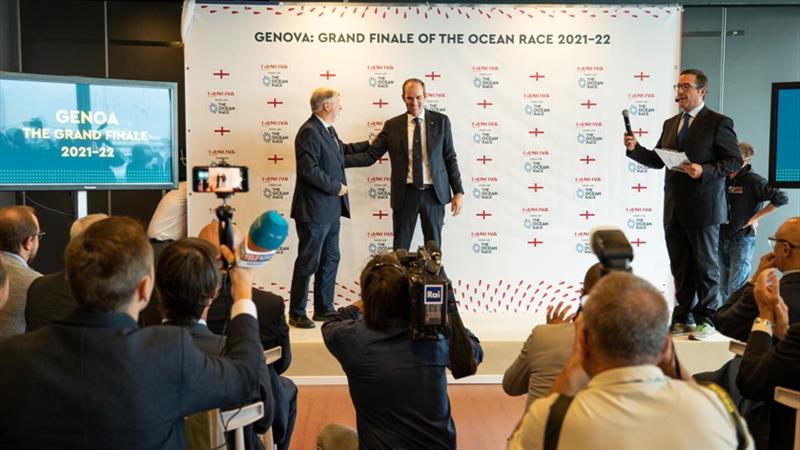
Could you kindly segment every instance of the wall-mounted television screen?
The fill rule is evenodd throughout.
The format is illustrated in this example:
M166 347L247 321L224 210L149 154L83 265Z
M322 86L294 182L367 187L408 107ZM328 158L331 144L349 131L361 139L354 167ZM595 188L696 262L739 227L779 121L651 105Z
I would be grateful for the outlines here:
M176 83L40 75L0 72L0 190L168 189L176 187L178 182L177 87Z
M769 175L769 181L774 187L789 188L800 188L800 81L796 82L772 83L772 90Z

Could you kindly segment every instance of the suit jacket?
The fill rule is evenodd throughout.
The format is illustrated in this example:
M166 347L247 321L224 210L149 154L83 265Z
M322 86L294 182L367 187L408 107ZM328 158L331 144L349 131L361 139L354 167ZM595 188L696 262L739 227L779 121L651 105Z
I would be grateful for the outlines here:
M63 271L42 276L34 280L28 289L25 313L27 332L34 331L42 326L50 324L65 318L73 311L79 307L72 294Z
M771 403L769 445L769 449L791 449L794 436L795 411L774 401L774 392L776 385L800 391L800 324L796 323L790 326L785 339L772 346L772 338L766 333L758 331L750 333L737 378L737 386L745 397L756 400L764 400Z
M345 162L347 167L357 167L368 166L379 160L388 150L391 163L391 207L398 210L403 204L408 175L409 158L408 133L408 114L404 113L387 121L382 130L370 147L364 152L346 155ZM450 120L446 115L425 109L426 143L433 187L438 200L442 205L451 202L452 194L464 193L453 142Z
M300 127L295 140L296 166L297 178L291 206L291 217L298 221L317 223L330 223L338 221L341 216L350 217L348 196L338 197L342 184L347 185L343 152L349 153L366 149L370 145L366 141L354 144L346 144L334 138L317 117L313 115Z
M0 259L2 259L7 271L9 287L9 294L8 299L4 307L0 308L0 339L21 334L25 332L25 307L27 300L27 292L30 285L35 279L41 276L41 274L27 265L18 255L3 251L0 251Z
M259 385L258 398L253 400L261 400L264 404L264 416L252 425L245 427L245 445L247 449L264 449L263 444L256 434L264 434L272 424L275 410L275 401L272 394L271 377L266 366L263 362L259 368ZM226 341L225 337L214 334L209 330L207 326L199 323L195 323L186 327L191 335L194 343L197 347L208 355L217 356L225 356L221 352ZM237 405L223 405L222 410L234 409ZM233 448L232 434L228 435L229 448Z
M743 161L738 148L738 143L731 119L704 107L698 112L681 144L677 145L677 134L681 121L682 113L665 121L656 148L676 149L685 152L690 161L704 166L701 178L696 180L684 173L672 170L665 170L664 224L678 223L683 226L707 226L726 222L728 213L725 186L726 176L740 169ZM664 164L656 153L637 144L635 149L626 153L628 157L651 168L663 168Z
M732 294L727 301L718 311L713 319L716 328L725 335L741 341L747 341L753 321L758 315L758 307L753 292L753 286L747 283ZM783 276L780 281L780 292L789 310L789 323L800 322L800 271Z
M100 312L79 309L64 320L33 332L11 338L0 343L0 371L4 379L0 386L0 404L15 406L0 409L0 448L163 449L185 449L184 416L226 405L250 402L258 388L258 367L263 364L263 355L257 336L257 320L250 315L241 314L232 319L223 357L209 356L196 347L189 332L185 328L161 326L140 328L128 314Z
M284 311L285 305L283 298L273 293L259 289L252 288L252 299L256 306L259 326L259 337L264 350L277 346L282 347L282 357L270 366L280 374L286 371L291 363L292 357L289 335L289 329ZM212 303L207 316L208 329L218 335L224 335L232 304L230 280L226 275L223 279L218 298Z

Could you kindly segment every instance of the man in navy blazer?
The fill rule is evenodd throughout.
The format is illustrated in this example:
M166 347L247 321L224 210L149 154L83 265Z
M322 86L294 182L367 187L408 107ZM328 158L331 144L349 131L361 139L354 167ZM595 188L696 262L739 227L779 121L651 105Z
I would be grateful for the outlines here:
M223 357L207 355L195 346L188 331L178 327L137 327L136 318L149 302L153 286L153 252L143 227L134 218L112 217L94 224L68 245L65 255L67 279L80 308L65 319L32 332L10 338L0 343L0 371L4 379L0 386L0 404L16 406L0 410L0 448L163 449L185 449L183 424L185 415L226 405L248 403L257 398L259 366L264 364L255 309L250 298L251 274L240 268L233 268L235 302ZM226 260L235 260L229 250L224 249Z
M346 156L345 160L348 167L368 166L379 160L388 150L391 163L391 196L390 201L393 213L394 249L409 249L419 215L424 241L434 240L441 247L441 234L444 218L444 206L452 201L451 210L453 216L458 215L462 209L463 189L455 151L449 118L443 114L424 109L426 94L423 81L413 78L403 82L403 99L408 111L385 122L383 129L367 151Z
M727 221L727 203L725 191L726 176L740 169L743 163L731 119L705 107L704 101L707 91L707 77L699 69L688 69L681 72L676 88L677 94L675 99L681 109L680 113L665 121L656 147L684 151L689 161L674 169L665 171L664 226L671 271L674 278L676 304L672 314L671 330L673 334L684 334L694 330L700 338L713 332L713 317L720 304L718 294L720 277L718 259L719 224ZM628 157L651 168L663 168L664 164L657 154L641 146L632 134L625 134L624 141Z
M342 108L340 93L330 88L321 87L313 92L310 101L312 116L300 127L295 140L296 166L297 178L291 208L291 216L295 221L298 238L298 255L294 265L290 296L289 325L301 328L312 328L316 325L306 316L306 307L310 277L314 275L314 320L323 320L326 313L334 310L333 303L336 276L340 257L339 244L340 217L350 217L347 183L344 170L345 166L344 154L368 149L368 141L346 145L339 139L333 125Z

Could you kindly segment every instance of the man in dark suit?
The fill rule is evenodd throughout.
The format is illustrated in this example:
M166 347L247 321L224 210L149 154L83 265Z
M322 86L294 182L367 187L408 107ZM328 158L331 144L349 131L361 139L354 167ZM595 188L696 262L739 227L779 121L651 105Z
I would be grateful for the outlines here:
M388 151L391 163L391 196L390 201L393 213L394 249L409 249L419 215L425 243L431 239L441 246L441 232L445 215L444 206L452 201L451 210L453 216L458 215L462 209L463 189L455 151L449 118L443 114L424 109L426 94L423 81L411 78L403 83L403 100L407 107L407 112L387 121L383 129L366 152L345 156L347 167L369 166L378 160Z
M225 337L211 332L207 326L206 321L210 307L218 299L222 278L217 264L218 248L209 242L195 238L188 238L175 241L162 250L156 265L156 286L160 296L160 307L167 324L187 328L195 345L208 355L220 355L225 343ZM257 434L264 434L272 424L275 408L275 401L272 393L271 378L265 364L261 364L259 372L259 392L258 399L264 403L264 416L244 430L246 449L257 450L265 448ZM187 420L187 440L204 442L203 437L207 436L208 424L207 414L202 412L197 421ZM228 442L233 444L232 433L228 434ZM225 405L224 409L234 409L236 405ZM199 425L197 430L191 429L190 423ZM191 448L208 446L202 444Z
M714 322L718 330L725 335L741 341L746 341L749 335L752 322L758 315L758 309L754 293L755 280L758 275L765 270L776 269L784 275L780 281L780 289L788 309L790 323L800 322L800 217L793 217L786 220L768 240L773 247L772 251L762 256L758 267L755 273L744 286L734 292L714 317Z
M676 304L672 314L671 332L676 335L695 331L700 338L713 334L712 318L719 305L718 293L720 278L718 260L719 223L727 222L727 204L725 190L725 177L742 167L742 158L738 148L732 120L705 107L704 101L707 91L707 77L697 68L682 71L678 81L676 101L681 109L680 113L665 121L656 147L683 151L689 159L676 169L665 171L664 227L671 272L674 278ZM661 168L665 165L656 153L641 146L632 134L625 134L624 141L628 157L651 168Z
M761 272L758 276L754 292L758 309L758 317L753 322L737 378L736 383L742 394L749 399L766 401L770 405L769 422L769 441L766 449L790 449L795 438L795 410L774 401L775 387L779 386L795 390L800 389L800 323L789 324L787 305L790 301L788 295L798 295L797 291L785 292L782 284L778 283L777 273L773 268ZM795 241L783 240L776 242L775 246L790 247L796 253L800 247L800 236L794 236ZM777 344L773 346L773 335Z
M64 271L45 275L34 280L29 287L27 293L27 301L25 307L26 332L33 331L41 327L62 319L78 308L78 304L71 294ZM106 214L99 213L85 216L74 221L70 229L70 240L74 239L92 224L108 217Z
M252 287L252 298L258 313L259 335L264 351L280 345L281 349L281 358L269 365L268 370L271 377L272 393L275 399L275 411L272 427L273 439L279 450L285 450L289 447L297 413L297 387L292 380L282 375L291 364L292 356L288 327L284 310L284 299L274 293ZM207 318L208 329L212 332L221 335L225 334L232 304L230 276L223 275L218 297L210 306ZM219 246L218 222L212 222L204 227L198 234L198 238ZM242 239L242 234L238 227L234 226L234 245L238 248Z
M291 208L291 216L295 221L298 238L298 255L294 265L290 296L289 325L301 328L312 328L316 325L306 316L306 307L310 277L314 275L314 320L324 320L325 313L333 311L333 301L336 277L340 255L339 242L340 217L350 217L348 191L344 168L344 154L364 150L370 145L366 141L353 144L344 144L338 137L332 125L342 109L340 94L331 88L318 88L312 94L310 101L312 116L300 127L295 140L297 178Z
M130 217L111 217L94 224L68 245L65 255L67 279L80 308L64 320L41 329L0 342L0 373L4 374L0 388L0 404L17 406L0 410L0 448L185 449L183 420L186 415L231 404L249 403L258 397L258 367L263 364L263 354L258 339L255 308L250 299L251 274L245 269L232 269L234 306L223 357L208 356L195 346L187 330L177 327L137 327L138 313L148 304L153 286L153 253L143 227ZM223 255L230 262L235 260L231 252L224 247Z

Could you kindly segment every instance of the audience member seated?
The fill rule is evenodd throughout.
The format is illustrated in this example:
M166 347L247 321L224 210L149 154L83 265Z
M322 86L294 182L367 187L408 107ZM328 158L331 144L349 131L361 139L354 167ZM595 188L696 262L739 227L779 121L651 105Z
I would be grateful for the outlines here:
M189 238L175 241L163 250L156 264L156 286L160 295L161 309L167 325L173 325L187 328L196 346L208 355L220 355L225 343L225 337L214 334L206 327L206 319L209 307L215 300L218 293L221 280L217 259L219 255L218 247L200 239ZM271 425L275 406L272 394L271 383L266 364L262 364L259 373L260 386L258 399L264 403L265 415L253 425L245 428L245 443L247 449L264 449L262 442L256 434L264 434ZM187 427L187 438L191 443L193 436ZM233 434L229 432L228 443L233 444ZM232 409L237 405L228 405L222 409ZM207 425L201 430L207 432Z
M28 288L35 279L41 276L39 272L29 267L30 262L34 259L38 251L40 240L44 234L40 230L38 220L33 209L27 206L14 205L0 208L0 258L5 264L10 287L7 303L0 311L0 339L25 333L25 309Z
M783 283L779 283L775 269L760 272L754 291L759 316L753 322L737 378L737 387L746 398L766 401L770 406L770 425L768 449L790 449L794 440L795 411L774 401L775 386L780 386L795 390L800 390L800 323L789 324L789 309L785 300ZM800 247L800 242L786 240L775 243L775 253L788 252L790 246ZM778 343L773 346L773 334ZM795 240L800 236L794 234Z
M258 338L255 308L250 299L251 273L238 267L231 272L235 300L223 357L208 356L195 346L188 331L179 327L138 327L136 321L140 312L148 303L153 286L152 250L142 226L130 217L111 217L94 224L68 245L65 255L67 280L80 308L63 321L0 342L0 371L4 379L0 386L0 404L8 406L0 411L0 448L181 449L185 447L183 420L186 415L226 405L248 403L258 396L258 368L263 364L263 354ZM234 261L233 253L223 248L225 259Z
M377 255L369 261L360 276L361 300L327 315L321 330L325 344L340 363L346 375L357 418L357 440L353 430L340 425L329 426L318 436L318 448L343 450L348 443L354 448L373 449L456 449L456 431L447 394L446 368L449 364L448 342L443 338L437 341L411 341L409 336L410 302L409 283L406 272L394 253ZM477 338L468 331L477 364L483 359L483 352Z
M783 275L780 281L781 291L788 307L790 323L800 322L800 217L796 216L788 219L780 226L773 237L768 238L774 250L762 256L755 275L741 288L733 293L723 307L718 311L713 320L718 331L737 340L747 341L750 334L750 328L754 319L758 316L758 309L753 292L753 287L756 276L765 270L774 268L779 270Z
M513 396L528 394L525 410L534 400L547 395L552 384L563 368L572 351L574 339L574 327L572 323L576 314L567 315L570 308L564 307L562 302L554 308L552 304L547 308L546 324L535 326L524 344L519 356L505 371L503 379L503 388L506 393ZM583 294L587 294L601 276L602 264L596 263L588 269L584 277Z
M265 350L278 346L282 348L282 357L268 367L271 376L273 393L276 403L275 416L272 425L273 440L278 446L278 450L288 450L297 414L297 387L293 381L280 375L289 368L292 358L289 336L289 329L284 311L284 300L276 294L253 287L252 298L258 313L260 339ZM208 328L215 334L224 335L232 303L230 278L223 273L219 295L208 311ZM219 247L218 222L211 222L200 231L198 238ZM234 244L237 248L241 243L243 236L238 227L234 226Z
M735 410L728 412L724 398L726 394L719 386L714 390L676 378L689 378L685 371L679 369L668 332L670 317L667 303L659 291L647 281L625 272L611 272L595 285L575 323L576 335L574 352L553 386L553 394L533 402L510 439L509 448L537 449L542 448L626 449L665 448L674 449L721 448L753 448L752 440L743 421Z
M78 308L78 304L73 297L68 285L64 271L46 275L35 279L27 290L27 300L25 308L26 332L34 331L42 326L61 320L74 310ZM74 221L70 229L70 240L74 239L92 224L108 217L106 214L91 214Z

